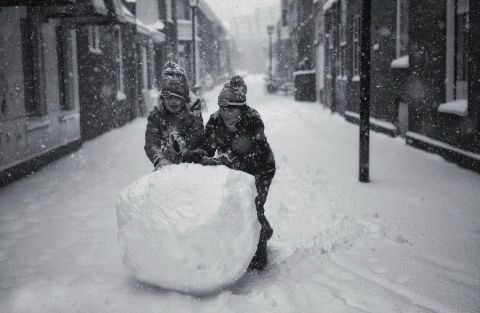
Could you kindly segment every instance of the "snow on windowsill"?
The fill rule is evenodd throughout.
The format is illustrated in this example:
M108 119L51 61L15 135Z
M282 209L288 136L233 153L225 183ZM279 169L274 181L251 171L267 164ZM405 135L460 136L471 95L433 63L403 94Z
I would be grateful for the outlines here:
M406 133L407 140L410 138L430 144L432 146L434 146L448 150L453 151L462 155L467 156L473 159L480 161L480 154L478 154L471 152L463 150L448 144L417 133L410 131Z
M165 28L165 24L161 21L157 20L155 23L151 24L146 24L142 22L138 17L136 21L136 22L138 26L144 28L153 33L160 31L161 31Z
M464 99L459 99L461 100L456 100L449 102L441 104L438 108L438 112L457 115L460 116L464 116L462 117L468 116L468 100Z
M58 117L59 122L66 122L72 120L79 119L79 117L80 117L78 112L68 113L67 113L68 111Z
M125 94L121 91L117 91L116 96L116 100L118 101L122 101L126 99L127 98L126 94Z
M43 128L46 128L50 126L50 120L47 115L46 117L38 117L28 118L26 121L26 131L28 132Z
M298 70L300 71L296 71L292 74L295 76L300 75L312 74L314 74L317 72L314 70Z
M360 76L358 75L356 75L352 77L352 81L355 82L359 82L360 80Z
M410 64L409 63L409 56L407 55L400 57L396 59L391 62L391 68L409 68Z
M375 118L370 117L370 124L392 131L397 131L397 127L391 123L385 121L379 120ZM357 120L360 120L360 115L357 113L350 111L346 111L344 114L345 116L353 118Z

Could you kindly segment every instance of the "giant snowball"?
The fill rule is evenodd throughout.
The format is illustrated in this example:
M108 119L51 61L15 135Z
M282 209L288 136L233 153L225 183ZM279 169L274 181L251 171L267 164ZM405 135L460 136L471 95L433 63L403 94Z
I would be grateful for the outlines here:
M246 270L256 250L260 232L260 225L257 220L254 200L256 192L253 176L221 166L206 166L191 164L168 165L155 172L143 177L122 191L116 204L119 233L118 238L124 253L124 264L137 279L163 288L198 294L206 294L217 290L236 281Z

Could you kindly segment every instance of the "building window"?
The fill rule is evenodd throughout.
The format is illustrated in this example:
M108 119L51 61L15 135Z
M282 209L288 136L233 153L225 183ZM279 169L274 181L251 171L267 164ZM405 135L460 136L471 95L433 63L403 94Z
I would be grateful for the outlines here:
M88 35L89 51L93 53L99 54L103 53L102 52L100 48L100 31L99 26L88 26Z
M125 98L124 89L124 82L123 61L123 49L122 36L121 29L119 26L117 29L116 27L117 41L117 53L116 57L117 69L117 99L122 100Z
M346 33L347 25L347 2L346 0L342 0L341 3L341 12L339 29L340 43L342 45L346 45L347 39Z
M405 55L408 55L408 25L409 21L408 14L408 0L397 0L397 5L396 28L396 57L398 58Z
M380 29L377 23L374 23L373 25L372 44L372 48L374 51L378 51L380 48L380 40L381 38L380 33Z
M470 23L469 0L447 0L447 58L446 63L446 91L447 101L459 100L461 99L468 100L468 34L470 27Z
M166 0L166 19L167 21L171 21L173 20L172 7L172 3L171 1L173 0Z
M190 9L187 0L176 0L175 2L176 6L176 10L177 18L179 19L186 20L190 20Z
M73 110L78 101L78 72L77 68L76 35L75 30L71 30L61 26L57 26L56 34L57 40L57 54L59 81L59 86L60 106L62 110Z
M47 114L46 94L45 85L46 81L45 76L45 59L44 52L47 48L44 43L42 28L39 26L38 17L29 10L27 17L21 21L22 46L23 60L23 65L25 92L25 109L27 117L41 117Z
M360 49L360 45L361 23L361 16L359 15L355 15L354 19L353 28L353 35L352 33L353 41L353 46L352 44L353 52L353 59L352 57L353 62L352 63L353 67L352 69L353 77L355 80L359 80L360 70L360 56L361 58Z
M467 34L469 30L469 0L462 0L457 2L457 5L455 39L455 56L456 86L455 90L456 92L455 99L467 99L468 68L468 47Z

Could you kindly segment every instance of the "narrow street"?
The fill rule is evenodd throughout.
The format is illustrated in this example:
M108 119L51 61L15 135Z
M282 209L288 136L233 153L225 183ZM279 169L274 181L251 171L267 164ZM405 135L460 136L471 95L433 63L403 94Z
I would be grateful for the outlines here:
M247 103L259 111L264 121L266 134L275 154L277 169L266 206L266 213L275 231L270 244L270 263L265 272L255 275L247 274L234 285L218 294L201 298L151 287L134 280L122 266L121 252L116 240L117 229L114 203L119 192L135 180L151 171L152 167L143 150L146 119L141 118L83 144L81 149L47 166L33 175L0 189L0 312L309 312L478 312L480 308L480 175L447 162L438 156L407 146L403 139L371 133L371 184L358 183L358 126L346 122L343 117L331 113L318 103L295 102L290 96L264 94L261 76L248 76L246 80L248 86ZM204 114L204 123L216 108L218 87L206 94L209 112Z

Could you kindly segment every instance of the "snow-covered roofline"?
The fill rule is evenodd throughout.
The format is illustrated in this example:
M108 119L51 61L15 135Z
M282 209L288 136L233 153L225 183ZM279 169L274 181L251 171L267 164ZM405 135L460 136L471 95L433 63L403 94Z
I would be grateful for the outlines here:
M204 0L199 0L199 8L205 15L209 20L217 24L224 30L226 29L222 22L215 14Z

